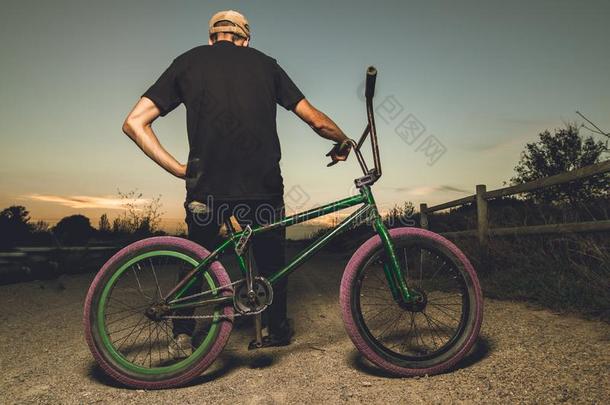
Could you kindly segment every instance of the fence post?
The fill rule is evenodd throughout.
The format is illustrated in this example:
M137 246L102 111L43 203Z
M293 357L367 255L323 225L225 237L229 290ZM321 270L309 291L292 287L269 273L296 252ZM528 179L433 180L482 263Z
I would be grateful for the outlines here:
M429 229L428 215L427 212L427 204L425 203L421 203L420 206L420 227L424 229Z
M482 268L486 268L488 264L489 235L488 216L488 204L485 198L486 189L486 185L476 185L476 196L477 218L477 231L481 264Z

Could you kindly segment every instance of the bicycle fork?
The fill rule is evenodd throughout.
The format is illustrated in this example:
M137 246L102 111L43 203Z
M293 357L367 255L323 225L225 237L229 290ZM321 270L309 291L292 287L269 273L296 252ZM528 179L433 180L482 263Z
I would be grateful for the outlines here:
M374 219L374 229L380 237L387 257L390 263L383 262L383 270L394 300L397 302L409 302L416 298L410 291L396 255L394 246L388 230L384 224L382 219L377 210L374 199L369 187L365 186L360 190L366 197L367 201L373 209Z

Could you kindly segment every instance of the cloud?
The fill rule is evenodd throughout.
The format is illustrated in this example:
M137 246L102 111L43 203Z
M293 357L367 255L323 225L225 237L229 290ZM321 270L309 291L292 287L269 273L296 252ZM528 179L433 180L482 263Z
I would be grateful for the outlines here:
M427 195L431 194L435 192L453 192L465 194L471 194L470 190L463 189L455 186L447 185L439 185L435 186L428 186L406 187L383 187L397 192L406 193L416 196L420 196Z
M434 191L445 191L456 192L461 193L470 194L471 191L464 189L448 185L440 185L442 186L437 186L437 190Z
M124 209L126 204L130 203L136 205L143 205L149 202L149 200L143 198L131 199L127 199L116 197L77 196L64 196L50 195L32 194L24 196L24 197L32 200L53 203L77 209L90 208L113 209Z

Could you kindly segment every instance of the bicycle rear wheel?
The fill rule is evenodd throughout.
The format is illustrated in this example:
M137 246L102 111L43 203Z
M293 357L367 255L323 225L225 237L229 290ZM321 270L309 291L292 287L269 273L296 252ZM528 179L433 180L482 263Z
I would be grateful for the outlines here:
M454 365L468 353L477 338L482 321L483 301L480 286L474 269L462 252L452 243L439 235L423 229L407 228L389 230L404 277L411 291L420 298L415 302L405 302L392 296L384 271L389 265L381 240L377 235L364 243L352 257L346 268L342 279L340 300L343 318L348 334L359 351L374 364L391 373L404 376L435 374L445 371Z
M195 243L181 238L171 237L155 237L139 241L126 247L114 255L102 268L90 286L84 305L84 323L86 339L93 355L106 373L123 384L137 388L156 389L182 385L200 374L212 364L227 342L232 326L233 306L226 304L199 308L184 315L180 322L187 322L193 338L185 342L177 342L174 331L178 320L173 312L156 318L145 313L148 308L162 301L161 297L172 289L181 277L205 258L210 252ZM231 295L231 288L218 288L230 285L230 279L220 263L214 261L201 279L201 292L208 298Z

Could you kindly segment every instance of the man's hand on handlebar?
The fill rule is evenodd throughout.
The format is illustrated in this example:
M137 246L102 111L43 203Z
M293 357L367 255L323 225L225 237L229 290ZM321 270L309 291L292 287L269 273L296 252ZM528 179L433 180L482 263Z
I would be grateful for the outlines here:
M333 160L327 164L327 168L341 161L345 161L349 155L352 146L348 137L340 143L335 143L333 147L326 155L330 157Z

